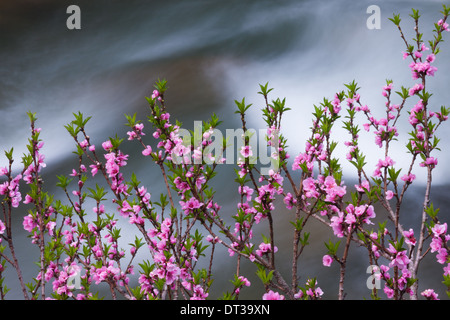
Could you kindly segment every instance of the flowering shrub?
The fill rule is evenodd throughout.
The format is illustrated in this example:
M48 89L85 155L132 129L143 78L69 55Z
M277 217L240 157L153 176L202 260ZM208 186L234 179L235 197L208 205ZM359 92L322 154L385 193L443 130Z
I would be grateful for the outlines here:
M238 256L232 291L223 294L223 299L238 299L240 291L252 284L240 271L241 259L247 259L254 264L265 289L261 294L262 299L320 299L323 294L316 277L300 284L297 266L310 234L304 227L313 218L328 226L334 240L325 244L322 263L326 268L336 262L340 267L338 297L343 300L348 253L356 245L366 248L375 279L383 283L383 289L372 288L372 298L379 298L379 289L392 299L419 298L438 299L433 289L419 290L417 279L420 263L426 255L434 253L438 263L443 265L444 285L450 287L450 272L447 224L440 221L430 198L433 169L439 164L435 152L438 148L437 130L448 118L448 108L432 109L425 79L435 76L437 69L433 64L438 54L444 31L450 31L447 21L450 9L444 5L441 19L435 24L434 39L426 43L418 29L419 13L415 9L411 15L415 22L415 37L412 44L404 37L398 14L390 19L398 28L407 48L402 57L411 60L410 69L416 84L409 89L402 87L394 93L394 82L389 79L381 92L386 100L385 117L377 118L360 95L355 81L345 85L346 89L335 94L332 100L325 99L314 111L310 137L306 142L304 151L296 155L290 165L286 138L282 134L282 118L289 109L281 99L270 100L268 84L260 86L260 93L264 99L263 117L267 125L266 146L276 149L272 154L273 167L265 174L258 166L246 123L246 112L252 106L236 100L237 112L242 121L243 145L239 151L235 182L239 198L231 226L226 223L227 214L215 199L215 192L209 185L224 162L223 152L227 150L228 142L211 139L221 122L215 114L202 124L201 135L184 135L180 123L172 120L165 104L167 81L158 81L148 101L150 129L133 116L126 115L128 125L127 142L140 144L144 156L161 172L165 190L157 197L151 185L144 185L134 173L127 179L123 170L130 158L121 148L125 138L113 137L95 146L85 129L89 119L79 112L65 128L74 139L78 164L69 175L59 175L57 184L67 197L58 200L46 191L40 171L46 167L36 115L28 112L31 124L28 153L22 157L23 169L20 173L13 173L13 149L5 152L8 164L0 168L4 181L0 186L2 213L0 224L0 297L4 299L8 290L4 284L4 268L10 266L15 270L25 299L92 299L100 297L96 285L106 284L113 299L124 297L128 299L207 299L214 279L212 272L216 245L226 246L230 256ZM25 282L13 243L12 215L19 205L30 209L23 219L23 227L40 253L36 275L31 282ZM278 249L274 237L274 218L278 198L292 213L292 273L289 280L276 267ZM400 220L405 194L415 179L415 170L425 170L427 177L419 229L406 230ZM354 165L359 182L353 186L344 183L341 161L333 156L336 145L332 129L341 119L349 137L344 143L348 150L345 160ZM392 145L401 133L397 127L402 112L407 113L411 130L406 150L410 157L410 167L398 168L390 155ZM359 143L359 120L363 129L374 134L374 143L385 152L374 168L368 168ZM118 222L124 219L136 228L135 240L124 249ZM268 233L261 243L254 243L254 226L264 223ZM137 253L146 250L146 258L135 267ZM138 286L131 286L130 278L138 271ZM209 261L208 268L198 267L199 258ZM152 148L149 138L158 140L156 149ZM115 212L106 209L112 202ZM20 186L21 180L27 185L26 190Z

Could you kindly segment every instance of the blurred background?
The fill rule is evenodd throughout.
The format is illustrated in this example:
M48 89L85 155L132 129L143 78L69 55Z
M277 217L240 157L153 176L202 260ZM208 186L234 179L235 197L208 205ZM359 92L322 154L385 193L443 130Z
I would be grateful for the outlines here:
M45 179L49 190L54 193L55 175L70 174L74 161L72 139L63 127L73 119L72 113L80 111L92 118L86 129L97 145L115 134L126 137L125 114L137 113L137 117L145 122L148 106L144 96L150 96L155 80L168 79L167 105L172 117L181 121L184 128L193 130L194 121L207 120L214 111L223 122L222 130L240 128L239 118L234 114L234 101L245 97L247 103L252 103L248 126L257 130L265 126L259 114L264 102L258 93L259 85L267 82L274 89L271 98L285 98L291 110L284 120L283 133L288 138L292 159L303 149L310 125L313 106L344 88L344 84L354 80L359 84L362 101L370 106L375 114L383 114L385 101L381 94L386 79L392 79L396 88L413 86L408 63L401 58L405 47L396 27L387 19L394 13L401 13L403 29L408 40L414 37L412 19L408 17L413 7L421 12L420 27L426 40L432 39L433 24L441 18L442 1L359 1L341 0L315 1L311 0L257 1L102 1L21 0L0 2L0 150L14 148L15 168L20 169L20 157L24 153L29 133L28 111L36 112L45 145L43 151L46 157ZM323 243L333 235L320 225L314 223L309 227L314 230L299 266L302 286L309 277L317 277L318 283L325 293L324 298L337 298L339 269L335 263L330 269L322 266L321 259L326 250ZM441 219L448 219L448 193L449 127L445 124L440 130L442 152L436 155L440 161L434 176L433 200L441 209ZM435 78L428 79L428 88L434 94L431 103L436 109L443 105L450 106L449 74L450 60L449 33L445 37L435 64L438 68ZM369 298L370 292L366 286L366 253L355 249L349 261L346 292L349 299ZM276 219L276 241L280 250L278 266L290 278L291 214L282 209ZM223 213L234 214L237 186L229 177L233 166L221 166L215 185L220 188L216 200L223 205ZM24 212L17 210L16 244L21 254L22 267L27 279L36 274L35 262L36 252L25 237L21 223ZM126 170L138 173L141 180L157 195L161 187L159 170L136 156ZM410 191L409 200L405 205L406 225L414 226L423 198L423 170L417 167L418 184ZM216 278L210 298L218 297L222 291L232 289L229 280L235 271L235 258L219 258L216 268L224 277ZM432 263L421 270L420 290L431 286L445 298L440 267ZM409 164L403 147L408 136L407 118L399 126L402 134L396 148L392 148L392 156L399 167ZM241 298L259 299L261 295L259 280L254 276L255 268L245 264L242 273L255 285L242 292ZM374 165L382 153L374 147L372 134L361 134L362 144L370 165ZM77 4L81 10L81 30L69 30L66 26L67 6ZM372 13L365 12L370 5L378 5L381 11L380 29L369 29L365 23ZM13 288L8 298L21 298L16 282L8 278L7 285ZM334 131L342 137L337 152L343 156L346 150L342 143L349 137L339 128ZM123 244L134 238L133 230L125 223ZM346 182L354 180L352 168L343 162ZM127 152L140 154L136 144L126 144ZM146 125L147 141L153 143L149 126ZM0 166L7 165L6 157L1 157ZM431 255L424 263L436 260Z

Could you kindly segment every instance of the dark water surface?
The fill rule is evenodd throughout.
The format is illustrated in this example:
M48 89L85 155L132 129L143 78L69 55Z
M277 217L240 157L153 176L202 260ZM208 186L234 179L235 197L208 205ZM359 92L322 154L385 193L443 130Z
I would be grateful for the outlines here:
M187 129L193 129L193 121L207 119L214 111L224 122L221 128L239 128L239 119L234 113L234 100L244 98L255 107L250 115L249 126L258 130L264 126L259 114L263 101L257 93L260 84L269 82L275 97L287 98L287 103L292 109L285 121L285 135L289 138L292 156L302 150L311 118L312 107L325 97L330 98L346 84L354 79L360 84L362 99L371 106L374 112L383 112L384 100L380 93L386 79L393 79L396 84L408 87L413 84L407 62L402 60L403 44L394 25L386 19L399 12L408 38L413 37L411 20L408 16L412 7L420 9L422 15L421 28L429 40L434 23L440 18L441 1L249 1L79 1L75 2L48 0L39 2L20 0L0 3L0 149L8 149L13 145L19 169L19 158L25 150L29 126L26 110L36 111L45 144L43 151L46 156L46 183L54 186L55 174L68 174L74 164L72 140L62 126L72 120L72 113L80 111L93 118L87 129L97 145L116 133L125 137L124 114L136 114L145 121L147 104L144 97L150 95L153 83L160 77L168 80L167 102L170 114L181 121ZM311 242L300 265L302 280L316 276L327 298L337 298L338 266L327 268L321 266L321 258L325 251L323 242L329 240L329 233L318 225L312 225ZM441 133L443 151L437 155L440 162L435 174L433 194L443 216L448 215L448 164L449 126L442 126ZM449 79L450 47L447 40L441 46L442 53L437 57L436 65L439 69L435 78L428 81L434 105L450 105ZM347 290L349 298L368 297L365 252L356 250L350 260ZM288 212L281 212L276 218L280 261L290 260L291 230ZM229 205L236 195L236 184L228 178L232 168L224 167L218 177L217 186L222 188L218 199L224 206L224 212L233 212L235 205ZM129 170L140 174L152 189L159 190L160 172L149 169L148 164L137 160L130 163ZM26 276L33 276L37 269L31 267L36 253L25 238L16 242ZM424 269L421 288L432 286L444 295L440 277L430 277L441 272L440 266ZM234 271L234 258L220 260L218 272L230 275L225 279L216 279L215 288L231 288L228 282ZM412 221L420 212L422 189L419 185L411 194L405 209ZM381 30L371 30L366 27L367 6L377 4L381 10ZM67 6L77 4L81 9L81 30L67 30ZM373 146L373 135L361 136L370 164L377 162L380 153ZM407 122L399 127L405 132L392 154L398 165L407 164L402 147L406 138ZM250 266L243 273L258 287L254 268ZM18 213L16 233L23 235L22 215ZM261 298L253 290L243 290L242 297ZM289 274L290 262L279 262L282 272ZM12 290L9 298L21 298L17 290ZM423 182L423 175L417 167L418 182ZM355 178L349 170L347 181ZM6 159L1 158L0 165L4 167ZM346 154L344 148L337 151Z

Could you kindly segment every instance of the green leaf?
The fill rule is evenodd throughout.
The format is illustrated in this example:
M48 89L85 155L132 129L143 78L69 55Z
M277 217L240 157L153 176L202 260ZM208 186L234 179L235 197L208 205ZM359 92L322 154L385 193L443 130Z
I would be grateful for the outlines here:
M13 157L12 156L13 152L13 148L12 148L8 151L5 150L5 155L9 161L13 161Z
M115 138L111 138L110 136L110 140L113 147L113 150L117 150L118 149L120 145L124 140L122 137L122 139L117 136L117 135L116 133Z
M155 83L154 87L158 90L160 94L164 94L164 92L168 89L167 86L167 80L163 79L162 80L158 79L159 80Z
M440 11L444 16L448 16L450 13L450 5L448 8L444 3L443 5L443 9L444 10Z
M104 188L97 185L96 184L96 189L88 188L88 190L92 193L87 196L89 197L95 200L97 201L95 202L100 202L105 200L107 199L103 197L108 193L104 190Z
M148 260L145 260L141 263L139 263L140 268L141 266L142 273L148 276L153 270L155 266L155 265L150 263Z
M259 94L264 95L262 96L267 97L269 93L274 89L272 88L268 89L268 81L264 86L260 84L260 86L259 84L261 92L260 90L258 93Z
M328 250L328 253L331 255L336 255L337 253L337 251L341 241L336 242L338 243L333 243L331 240L331 238L327 244L325 241L325 245Z
M429 206L425 209L425 211L430 217L434 219L436 217L440 210L440 208L437 208L435 211L433 203L431 202Z
M245 102L245 98L243 98L241 102L240 102L236 100L235 101L236 106L237 104L238 110L234 112L239 114L244 115L247 110L252 106L252 104L246 105Z
M349 98L353 98L353 93L355 93L361 88L359 87L358 87L356 82L355 81L354 79L351 83L345 84L343 85L348 88L350 92L349 91L350 95Z
M65 128L72 137L76 137L80 130L77 126L76 128L73 123L69 123L71 124L64 125Z
M412 10L413 13L409 15L415 20L419 20L420 16L419 14L419 10L415 10L413 7Z
M388 168L388 170L389 180L395 183L396 182L401 171L401 169L400 168L397 172L394 167L392 167Z
M131 186L134 188L138 188L138 187L141 182L137 180L137 177L135 173L133 172L131 176L131 180L130 185Z
M389 20L393 22L396 26L400 26L399 25L401 21L400 16L400 14L395 15L394 13L393 18L389 18Z
M60 182L56 183L56 186L63 188L61 189L66 189L67 187L73 179L71 177L70 179L67 177L63 175L57 175L57 177L59 181Z
M303 223L304 217L300 217L302 218L298 219L294 222L295 221L290 221L290 222L294 227L296 231L300 232L303 228Z
M268 273L266 271L264 267L260 266L258 266L258 269L256 273L259 278L260 278L264 285L268 285L271 281L273 277L273 274L274 270L273 270Z
M136 121L136 113L134 113L133 116L132 116L125 114L125 116L128 122L124 125L131 127L132 128L140 121Z
M33 123L37 121L36 113L32 113L31 111L28 111L27 114L30 120L30 122L34 122Z
M214 112L213 115L211 117L210 125L212 128L216 128L218 126L223 122L218 120L220 119L218 117Z
M74 113L73 114L75 118L76 119L71 122L79 128L84 128L87 123L91 118L90 116L86 118L84 118L83 114L80 112L76 113L78 114Z
M310 235L310 232L305 232L303 238L300 238L299 240L302 245L305 246L309 244L308 240Z
M400 91L396 91L397 94L404 100L406 100L409 96L409 90L403 86L401 88L401 93Z

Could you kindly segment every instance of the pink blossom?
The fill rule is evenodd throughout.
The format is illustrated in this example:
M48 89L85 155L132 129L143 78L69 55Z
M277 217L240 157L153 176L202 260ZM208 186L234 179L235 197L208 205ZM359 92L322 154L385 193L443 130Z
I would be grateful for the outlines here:
M436 256L438 263L442 264L446 263L448 254L447 250L445 248L441 248L440 250L439 248L438 254Z
M213 235L208 235L206 238L207 241L211 243L216 243L220 242L220 240L217 236L215 237L211 236Z
M174 264L169 262L167 265L166 269L166 273L164 277L166 280L166 284L169 285L170 285L177 280L181 274L181 271L179 267Z
M345 223L349 225L350 226L351 226L356 222L356 218L354 214L350 213L348 213L345 218Z
M251 188L247 186L239 186L238 189L240 194L244 196L246 196L247 201L249 201L251 200L251 196L253 193L255 191Z
M396 163L388 156L386 156L384 160L380 158L376 166L376 169L373 174L376 177L380 177L381 175L381 170L382 168L386 168L390 166L392 166Z
M365 189L369 191L370 191L370 185L368 181L366 180L365 180L360 184L362 185L355 185L356 190L359 192L365 193L363 192L365 192L364 188Z
M394 246L390 243L387 249L391 254L396 254L397 252L397 251Z
M387 298L391 299L392 297L393 299L394 294L394 290L388 287L387 284L385 284L384 291L387 296Z
M346 193L346 186L338 186L333 176L327 176L325 179L324 184L326 195L325 201L333 202L337 200L337 198L342 198Z
M435 237L439 237L447 232L447 223L443 223L445 224L437 224L432 228L433 236Z
M0 220L0 235L3 234L6 228L2 220ZM2 240L0 237L0 242L1 244L1 240Z
M9 171L8 170L6 167L0 167L0 176L2 176L7 175Z
M442 19L441 18L438 22L438 24L441 28L441 30L450 31L449 24Z
M392 90L393 86L393 84L391 81L389 84L384 86L383 89L383 90L388 91L388 92Z
M424 109L424 107L422 99L421 98L411 110L410 114L409 119L410 124L414 126L418 124L419 120L417 118L416 114L421 113Z
M288 192L284 199L284 202L286 206L289 210L293 208L293 207L297 202L297 200L293 197L291 193Z
M128 138L128 140L133 140L138 137L137 133L134 131L129 131L127 132Z
M186 202L182 201L179 201L180 204L186 215L193 212L195 209L199 209L202 205L203 207L203 203L202 203L195 198L193 197Z
M271 244L269 243L262 243L259 245L259 249L256 250L256 253L258 256L262 256L264 254L272 251ZM274 250L275 253L276 251L277 253L278 249L275 245Z
M241 155L245 158L251 157L253 154L253 153L250 146L246 145L248 146L242 146L241 151L240 150Z
M134 126L134 130L139 134L141 135L145 135L144 131L143 133L144 124L143 123L139 123Z
M228 248L229 255L230 257L234 256L235 252L236 251L232 249L235 248L236 248L240 245L236 242L234 242L231 244L231 248Z
M305 196L308 198L318 198L319 194L320 193L316 190L316 186L315 182L317 182L311 177L306 179L305 179L302 184L305 192Z
M368 132L370 131L370 125L372 124L368 123L364 123L363 125L364 129Z
M264 294L262 298L264 300L284 300L285 298L284 296L279 294L278 292L275 292L271 290L270 291Z
M304 294L302 290L300 289L295 295L294 293L294 297L295 299L299 299L303 298Z
M355 210L351 210L352 214L354 212L357 217L359 217L363 215L366 211L367 207L366 205L361 205L355 208L353 209ZM349 208L349 206L354 206L351 204L346 208Z
M439 300L438 297L438 293L437 295L433 289L427 289L422 292L421 291L421 295L429 300Z
M102 143L103 150L104 149L106 151L110 152L112 150L113 146L110 140L108 140Z
M93 265L91 268L91 272L93 279L94 280L96 284L98 284L103 281L104 281L109 277L116 280L119 280L120 276L120 269L113 266L113 261L109 261L107 266L103 266L100 268L95 268Z
M380 254L378 246L377 247L374 243L371 247L371 249L376 258L380 257Z
M446 276L450 275L450 263L448 263L446 267L443 268L444 272L444 276Z
M188 183L184 181L179 177L176 177L174 180L176 187L181 193L185 193L186 191L190 189L190 187Z
M409 66L411 69L412 73L412 77L414 80L419 79L420 75L421 74L425 74L429 76L434 76L435 72L438 71L436 67L429 65L431 64L428 61L424 62L412 62ZM420 84L416 84L413 89L412 87L409 92L410 96L414 94L423 89L423 86Z
M430 244L431 252L437 252L441 249L443 244L443 240L439 237L433 237Z
M363 218L363 222L368 224L372 224L374 223L369 220L372 219L376 217L376 214L373 206L371 205L369 205L366 210L366 214L364 220Z
M31 214L28 215L24 217L23 226L26 231L31 232L37 225L37 223L35 222L33 217L32 217Z
M319 287L315 288L309 288L306 292L307 295L313 298L315 298L319 297L323 295L323 292L321 288Z
M393 191L389 190L387 191L386 192L386 196L385 194L386 200L388 200L392 199L394 195Z
M154 89L151 97L153 98L151 99L155 99L159 97L160 95L159 91L155 89L155 91Z
M248 287L252 285L251 284L249 280L243 276L240 276L237 278L243 282L243 286L244 285Z
M417 177L413 174L406 174L402 176L401 179L402 180L408 183L412 183L415 179Z
M34 201L32 197L28 194L26 194L25 197L25 199L23 203L25 204L32 203Z
M204 291L204 289L199 285L195 285L193 289L193 296L189 299L194 300L203 300L207 298L208 297L208 293Z
M412 228L410 228L408 232L406 229L403 233L404 237L405 237L405 241L407 244L414 245L416 244L416 240L414 236L414 232Z
M334 216L331 218L331 222L330 226L332 227L334 233L337 237L341 238L344 236L343 231L342 224L344 220L343 217L343 213L339 211L338 216Z
M152 149L150 145L147 145L146 147L142 152L143 155L146 156L150 155L152 151Z
M401 251L397 253L394 259L390 262L389 267L391 267L391 268L395 266L399 267L401 269L405 269L410 262L410 260L407 256L405 251Z
M300 153L294 160L294 162L292 166L293 171L301 169L301 165L303 164L307 164L306 165L307 170L312 171L314 166L314 164L309 155L305 153Z
M325 266L329 267L333 261L333 258L329 255L324 255L322 261L324 266Z
M53 236L53 231L56 225L56 222L52 221L51 221L49 222L48 222L46 227L47 227L49 235L52 236Z
M97 174L99 166L98 168L98 165L91 165L89 166L91 169L91 173L93 177Z
M435 55L433 54L431 54L427 56L426 60L431 63L434 62L435 58Z
M428 157L425 161L425 162L420 163L420 166L425 167L425 166L429 166L433 168L437 165L438 161L437 158L432 157Z
M78 176L78 172L74 169L72 169L72 173L68 175L75 177Z

